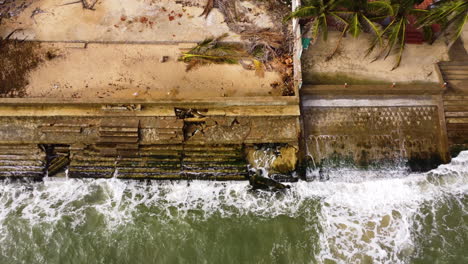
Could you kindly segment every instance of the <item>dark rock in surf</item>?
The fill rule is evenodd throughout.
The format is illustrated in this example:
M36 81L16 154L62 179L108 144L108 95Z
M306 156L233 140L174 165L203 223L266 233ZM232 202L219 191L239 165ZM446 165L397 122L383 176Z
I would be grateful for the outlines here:
M261 170L257 170L257 171L249 173L248 176L249 182L253 189L255 190L259 189L276 191L290 188L290 186L289 185L285 185L274 180L263 176L263 174Z

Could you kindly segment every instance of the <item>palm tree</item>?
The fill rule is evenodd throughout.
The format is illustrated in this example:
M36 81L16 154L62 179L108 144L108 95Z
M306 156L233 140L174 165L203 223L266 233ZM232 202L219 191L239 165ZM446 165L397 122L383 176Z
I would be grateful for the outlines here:
M468 1L464 0L442 0L434 4L433 8L424 16L419 20L419 24L421 27L425 26L429 26L433 24L442 24L442 32L446 31L447 29L452 28L454 33L452 41L454 41L459 38L462 32L464 27L468 21Z
M390 2L392 10L391 13L391 22L383 29L381 36L387 37L387 39L376 59L382 57L386 58L394 51L398 52L396 62L392 70L396 69L400 64L402 59L402 55L405 48L405 44L406 40L405 36L407 24L410 24L410 17L414 16L418 17L426 13L426 10L416 9L415 5L422 3L424 0L391 0ZM381 41L381 38L375 37L367 53L369 55Z
M375 21L380 20L392 14L392 8L388 1L377 1L369 2L366 0L334 0L322 1L305 1L304 5L289 15L286 20L290 19L294 17L301 18L312 18L312 39L317 40L321 32L325 41L327 40L328 32L328 26L327 19L331 19L342 28L341 35L334 50L328 58L331 58L336 52L340 44L343 37L346 33L350 33L353 37L357 38L361 32L365 32L372 33L377 38L379 43L381 43L381 31L379 26L375 24Z
M343 0L305 0L303 5L294 11L285 18L285 21L289 20L293 18L308 18L312 19L312 39L316 41L321 33L323 38L326 41L328 37L328 27L329 27L327 19L333 18L340 23L347 24L345 20L336 14L340 5Z
M368 0L358 0L352 1L344 1L340 2L340 6L344 10L335 12L340 17L346 21L347 28L345 33L350 33L356 39L363 31L374 35L378 43L382 45L382 42L380 25L376 24L376 21L379 21L393 14L393 9L388 1L378 1L368 2Z
M353 1L341 1L340 6L345 10L336 12L336 14L345 19L348 23L349 27L348 32L352 34L353 37L358 37L362 31L372 33L376 35L380 35L380 28L374 23L387 17L392 14L392 7L388 1L378 1L368 2L368 0L355 0Z

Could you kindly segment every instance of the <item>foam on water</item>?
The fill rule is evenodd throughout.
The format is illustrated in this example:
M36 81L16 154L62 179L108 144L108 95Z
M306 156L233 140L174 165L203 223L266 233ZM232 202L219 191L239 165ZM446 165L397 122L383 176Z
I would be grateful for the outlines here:
M49 229L46 233L52 233L55 225L65 218L73 219L72 229L82 225L91 209L103 218L109 233L134 221L136 215L143 211L168 224L175 219L191 219L202 222L214 215L225 218L249 215L264 218L273 218L281 216L304 217L307 223L304 229L314 228L319 230L320 251L317 255L311 252L311 263L314 258L319 262L329 261L339 263L365 263L372 261L379 263L406 263L409 257L419 254L417 237L423 235L424 227L417 221L430 215L436 215L440 207L446 205L448 197L457 202L464 215L468 214L466 203L461 202L468 193L468 152L463 152L448 165L444 165L426 174L414 174L404 177L394 177L401 171L389 171L387 178L370 179L369 174L356 171L344 171L346 181L304 182L294 183L291 189L283 193L255 192L249 190L248 182L216 182L194 181L189 182L149 181L144 182L119 180L114 178L93 180L83 179L60 179L48 178L41 182L0 182L0 243L8 243L13 235L10 221L23 221L32 227L47 224ZM460 232L466 232L463 226Z

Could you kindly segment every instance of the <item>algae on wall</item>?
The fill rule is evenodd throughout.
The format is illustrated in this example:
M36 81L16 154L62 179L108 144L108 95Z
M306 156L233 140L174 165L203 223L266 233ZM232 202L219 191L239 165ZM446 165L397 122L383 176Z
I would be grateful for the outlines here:
M387 167L394 167L409 166L412 170L421 171L432 169L442 162L442 147L437 106L385 107L308 107L303 111L304 117L306 146L317 167L352 167L368 169L377 169Z

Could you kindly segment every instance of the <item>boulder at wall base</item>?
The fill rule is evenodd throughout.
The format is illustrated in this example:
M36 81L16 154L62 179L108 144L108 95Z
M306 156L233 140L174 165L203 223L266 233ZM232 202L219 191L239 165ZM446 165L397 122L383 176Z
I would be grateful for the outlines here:
M254 147L249 147L245 149L246 157L246 158L251 167L256 169L263 168L269 168L274 157L274 152L270 149L266 149L260 148L258 149Z
M253 168L257 169L262 168L266 168L273 174L279 173L280 174L288 174L295 171L298 158L297 156L298 152L297 148L290 146L275 147L277 148L272 147L262 148L264 147L258 149L254 148L250 148L246 149L246 158L249 163Z
M281 147L279 150L279 154L276 158L271 165L271 169L279 173L286 174L293 172L296 168L296 166L298 159L297 155L298 151L295 147L289 146L285 146L287 147Z

